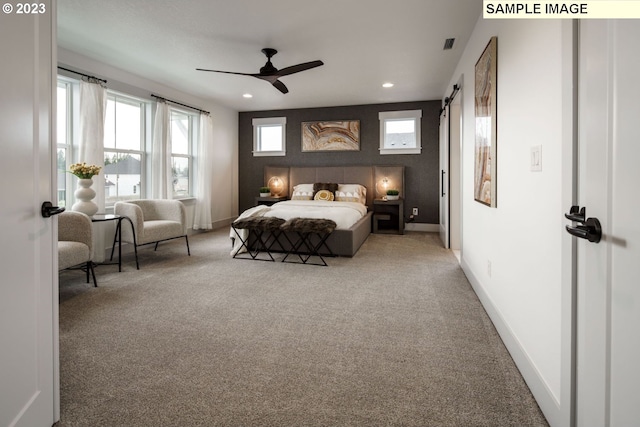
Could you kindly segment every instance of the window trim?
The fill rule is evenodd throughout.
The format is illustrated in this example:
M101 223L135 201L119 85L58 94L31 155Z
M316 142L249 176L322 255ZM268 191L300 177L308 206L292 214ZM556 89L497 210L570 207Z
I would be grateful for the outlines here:
M103 143L104 154L109 153L120 155L140 155L140 190L137 194L138 197L132 200L144 199L150 190L148 187L150 182L147 178L146 172L147 168L147 157L146 144L149 137L147 133L148 132L147 123L147 111L149 108L149 101L142 98L117 91L108 89L106 96L107 103L110 100L127 104L140 106L140 142L139 149L123 149L112 147L108 147ZM117 201L126 201L129 199L117 197L115 201L108 200L105 190L105 199L104 201L106 209L111 209ZM115 123L117 129L117 120ZM115 142L117 147L117 140Z
M408 154L421 154L421 126L422 110L403 110L401 111L393 111L379 112L380 128L380 145L379 150L381 155ZM408 148L393 148L385 147L386 127L387 120L414 120L415 124L416 147Z
M270 117L268 118L255 118L252 120L253 128L253 157L270 156L286 156L286 124L287 120L286 117ZM281 150L265 151L259 150L259 131L260 127L269 125L268 126L280 125L282 128L282 133Z
M75 92L74 81L57 74L56 97L57 104L57 87L64 87L66 92L65 107L66 105L66 116L65 127L66 141L60 142L57 138L57 128L56 131L56 166L57 174L61 173L57 168L57 154L58 150L64 150L65 156L65 166L64 173L69 170L69 166L73 163L74 148L73 143L74 131L73 127L74 123L74 108L73 97ZM65 176L65 189L64 206L70 207L73 203L74 199L72 198L73 192L72 179ZM58 181L57 186L57 192L61 190ZM58 195L58 203L60 202ZM56 120L56 126L58 125Z
M169 109L169 116L171 122L173 113L185 115L188 120L188 130L187 141L188 153L186 154L172 152L167 154L172 158L186 158L188 161L188 176L189 184L188 193L185 195L180 195L173 192L172 194L172 198L180 200L187 199L195 197L194 178L194 153L197 152L197 145L201 142L196 140L197 138L196 128L199 123L199 118L197 114L183 109L170 106Z

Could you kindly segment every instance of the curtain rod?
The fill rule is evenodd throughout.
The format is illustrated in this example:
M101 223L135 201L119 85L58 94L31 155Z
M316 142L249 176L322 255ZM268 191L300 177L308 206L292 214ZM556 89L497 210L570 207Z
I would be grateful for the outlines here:
M171 103L185 107L198 111L205 114L210 115L210 112L203 110L199 108L188 105L159 96L154 94L151 94L151 96L156 98L159 100L165 101Z
M458 92L460 88L458 84L454 84L453 89L453 90L450 96L445 98L445 102L444 106L440 109L440 111L439 115L441 115L444 110L445 112L446 107L450 104L455 96Z
M93 79L104 83L105 85L107 82L107 80L101 79L94 76L89 75L76 71L59 66L57 68L62 70L70 72L76 74L80 75L87 78L88 79Z

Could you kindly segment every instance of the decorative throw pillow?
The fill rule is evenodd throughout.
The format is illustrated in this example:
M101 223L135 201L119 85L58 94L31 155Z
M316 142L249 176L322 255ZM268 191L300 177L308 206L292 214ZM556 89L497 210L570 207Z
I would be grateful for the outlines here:
M331 192L333 194L337 191L338 187L338 183L314 183L313 186L314 194L314 198L315 200L315 195L318 191L323 190L327 190Z
M343 192L339 190L335 193L335 201L352 202L362 203L360 195L356 193L348 192Z
M315 194L314 199L315 200L329 201L333 201L334 199L334 193L328 190L322 189L324 190L320 190Z
M313 190L314 184L298 184L294 186L294 191L296 190L300 191L309 192L313 192Z
M338 189L335 194L335 200L340 201L357 202L362 204L366 204L366 187L358 184L339 184Z
M312 200L312 193L298 193L294 192L291 198L291 200Z
M314 195L313 184L297 184L293 189L293 193L291 199L294 200L312 200Z

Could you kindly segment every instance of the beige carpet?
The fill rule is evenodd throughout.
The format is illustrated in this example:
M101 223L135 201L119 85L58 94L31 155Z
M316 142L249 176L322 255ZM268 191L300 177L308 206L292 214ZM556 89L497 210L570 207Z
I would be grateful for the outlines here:
M57 426L404 426L544 426L548 425L451 252L442 248L435 234L371 235L354 258L328 258L329 267L230 259L228 229L191 236L192 256L188 258L183 240L162 243L156 253L150 245L139 250L141 270L137 271L132 256L126 255L122 273L114 266L97 266L98 289L86 284L82 272L62 272L60 282L61 420Z

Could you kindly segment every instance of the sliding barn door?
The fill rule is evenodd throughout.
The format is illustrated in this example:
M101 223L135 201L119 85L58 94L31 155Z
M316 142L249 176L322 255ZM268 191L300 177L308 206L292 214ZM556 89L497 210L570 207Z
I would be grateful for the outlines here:
M439 229L440 237L445 248L449 248L450 244L449 239L449 196L448 192L449 174L449 118L448 120L450 106L446 106L444 111L440 116L440 138L439 151L440 155L439 196Z

